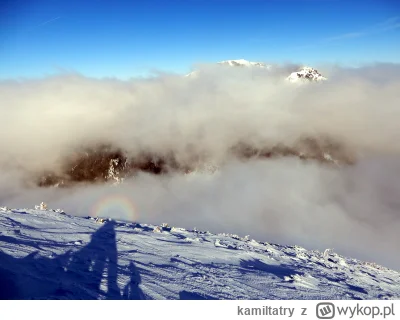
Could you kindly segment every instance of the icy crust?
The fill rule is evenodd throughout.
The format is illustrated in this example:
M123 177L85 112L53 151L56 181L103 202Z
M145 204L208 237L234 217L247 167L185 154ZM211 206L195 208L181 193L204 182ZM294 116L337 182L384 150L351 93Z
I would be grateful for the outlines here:
M249 237L225 233L215 234L206 231L190 230L166 224L156 225L111 220L106 217L77 217L66 214L61 210L49 210L42 205L42 210L0 208L0 283L5 290L0 291L1 298L34 299L400 299L400 273L381 266L345 257L329 249L322 252L304 249L298 246L286 246L257 241Z

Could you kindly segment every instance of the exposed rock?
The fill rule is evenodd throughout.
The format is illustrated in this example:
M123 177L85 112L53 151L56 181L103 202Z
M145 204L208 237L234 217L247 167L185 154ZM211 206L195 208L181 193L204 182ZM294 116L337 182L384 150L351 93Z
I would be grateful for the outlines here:
M76 152L70 157L66 159L60 172L45 172L37 178L37 185L41 187L67 187L79 183L102 183L109 182L120 183L126 178L133 177L139 172L144 172L156 175L165 174L176 172L184 174L195 172L212 173L218 170L218 165L209 163L203 156L194 154L191 163L180 164L172 154L166 156L144 153L131 158L123 150L106 145L102 145L95 148L89 148L80 152ZM342 146L328 139L318 139L304 138L289 146L281 144L260 148L244 143L240 143L231 147L228 157L245 160L257 158L264 159L283 157L297 157L306 161L314 161L334 165L344 165L353 164L356 160L355 155Z

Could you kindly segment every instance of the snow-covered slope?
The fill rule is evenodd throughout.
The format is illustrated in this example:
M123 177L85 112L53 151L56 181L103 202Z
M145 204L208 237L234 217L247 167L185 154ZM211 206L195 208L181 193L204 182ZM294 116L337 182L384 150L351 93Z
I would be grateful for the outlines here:
M400 273L382 267L341 256L329 250L325 252L309 251L300 247L263 243L229 234L219 234L144 224L100 220L70 216L60 211L0 208L0 298L39 299L277 299L400 299Z

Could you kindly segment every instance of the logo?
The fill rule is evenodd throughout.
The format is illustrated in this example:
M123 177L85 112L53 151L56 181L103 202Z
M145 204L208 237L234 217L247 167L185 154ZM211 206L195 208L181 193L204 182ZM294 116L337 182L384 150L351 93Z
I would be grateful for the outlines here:
M321 302L323 303L318 303L316 307L316 315L318 319L333 319L335 316L335 306L333 303L325 302Z

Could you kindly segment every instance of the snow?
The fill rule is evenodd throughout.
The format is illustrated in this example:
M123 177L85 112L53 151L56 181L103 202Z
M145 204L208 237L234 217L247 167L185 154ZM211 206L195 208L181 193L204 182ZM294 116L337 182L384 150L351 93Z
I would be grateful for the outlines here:
M89 219L66 214L61 210L10 209L6 207L0 207L0 298L35 299L400 299L400 273L377 265L341 256L329 248L324 252L312 251L296 246L288 246L259 242L247 236L243 238L232 234L216 234L195 230L187 230L164 223L159 226L102 219Z
M301 68L297 71L290 74L287 78L288 81L294 83L302 83L310 81L313 81L318 82L327 80L327 78L323 77L318 71L311 67L306 66Z

